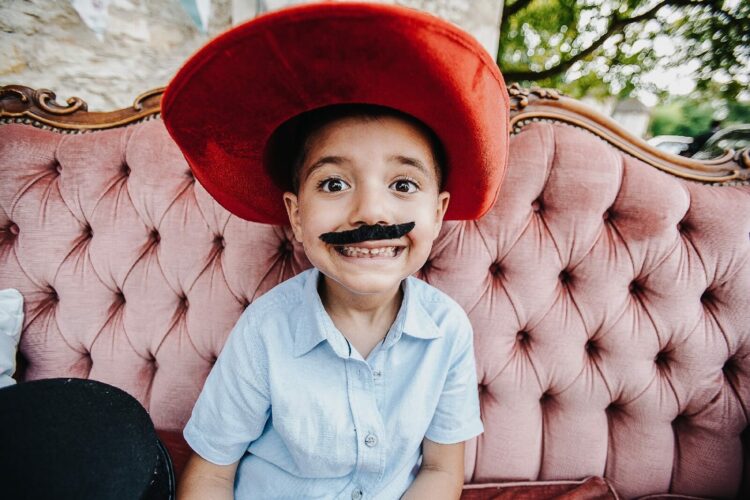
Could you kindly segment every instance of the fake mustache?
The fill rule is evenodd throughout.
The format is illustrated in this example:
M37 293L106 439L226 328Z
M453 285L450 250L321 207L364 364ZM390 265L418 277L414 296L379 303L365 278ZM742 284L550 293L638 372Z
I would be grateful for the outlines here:
M415 222L409 222L407 223L391 225L382 225L378 224L361 226L353 230L325 233L320 235L320 239L327 244L336 245L343 245L360 243L366 241L374 240L397 239L409 233L415 226Z

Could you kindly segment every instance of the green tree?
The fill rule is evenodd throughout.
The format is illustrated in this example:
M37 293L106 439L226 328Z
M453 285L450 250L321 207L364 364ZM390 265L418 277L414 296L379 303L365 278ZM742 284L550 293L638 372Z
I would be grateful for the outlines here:
M677 135L694 137L708 130L714 115L714 109L706 101L687 98L678 98L656 107L652 112L648 131L651 136L664 135Z
M507 79L524 83L558 88L575 97L583 95L617 95L625 97L637 89L656 90L643 80L644 73L659 67L667 68L687 64L695 68L697 89L718 91L720 95L732 99L747 91L750 80L750 0L507 0L501 23L501 37L497 60Z

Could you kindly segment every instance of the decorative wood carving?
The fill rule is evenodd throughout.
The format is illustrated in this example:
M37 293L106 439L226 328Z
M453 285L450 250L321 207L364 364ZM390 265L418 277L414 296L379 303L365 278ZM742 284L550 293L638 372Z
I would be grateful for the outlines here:
M87 104L78 97L68 98L65 107L57 102L55 93L46 89L37 90L21 85L0 86L0 120L4 122L15 122L28 123L38 127L71 133L117 127L126 125L159 115L160 109L160 101L164 88L153 89L138 96L131 107L110 112L89 112Z
M527 89L513 83L509 88L511 100L511 133L518 133L524 126L535 121L558 121L588 130L623 151L659 169L679 177L704 183L727 184L750 184L750 148L739 151L728 151L721 157L709 160L695 160L667 153L654 148L643 140L632 135L615 122L574 99L566 97L555 90L536 88ZM66 133L76 133L122 126L159 116L161 99L164 88L153 89L138 96L131 107L110 112L89 112L84 101L76 97L68 98L65 105L57 104L55 92L44 89L37 90L19 85L0 86L0 121L26 123L39 127Z
M613 120L601 114L577 100L563 96L555 90L535 88L527 89L514 84L508 88L511 99L511 126L513 133L517 133L526 125L534 121L545 120L564 122L590 131L625 152L659 169L683 178L700 182L729 184L750 182L750 150L728 151L721 157L708 160L697 160L668 153L655 148L643 140L629 133Z

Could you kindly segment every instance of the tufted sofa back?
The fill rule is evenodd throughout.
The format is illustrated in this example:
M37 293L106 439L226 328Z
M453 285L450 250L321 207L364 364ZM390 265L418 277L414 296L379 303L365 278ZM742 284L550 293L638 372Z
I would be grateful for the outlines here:
M561 479L603 474L627 497L670 491L696 495L735 496L741 488L750 397L750 186L716 187L679 180L625 154L586 131L560 123L536 121L512 137L509 172L495 207L480 221L446 223L419 277L450 294L466 309L473 323L484 434L467 445L467 481ZM17 123L0 126L0 288L18 287L26 298L26 319L21 344L25 379L66 376L98 379L123 388L144 403L158 428L181 430L232 325L249 302L310 265L288 228L243 222L222 209L195 180L158 118L125 127L82 134L62 134Z

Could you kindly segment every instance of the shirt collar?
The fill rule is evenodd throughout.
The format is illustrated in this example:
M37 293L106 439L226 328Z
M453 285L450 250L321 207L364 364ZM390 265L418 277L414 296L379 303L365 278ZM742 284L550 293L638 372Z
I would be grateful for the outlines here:
M387 338L384 347L389 347L397 342L400 338L402 333L415 338L426 339L435 339L443 336L443 332L438 327L431 316L426 310L421 299L419 286L422 284L417 282L417 278L409 276L402 282L403 298L401 307Z
M342 334L337 330L330 317L325 310L319 295L317 287L320 274L318 269L312 268L306 278L303 289L303 301L301 305L295 330L293 352L294 357L299 357L310 351L322 341L327 340L337 355L343 358L348 358L350 354L349 344ZM400 309L382 347L387 348L395 344L400 338L402 333L415 338L426 339L432 339L442 337L443 333L437 326L432 318L424 308L419 297L418 285L411 276L402 281L403 299Z
M344 358L349 356L348 342L338 331L324 308L317 289L320 273L318 269L312 267L307 274L303 289L303 300L300 306L295 330L293 352L294 357L299 357L307 353L324 340L328 340L337 355Z

